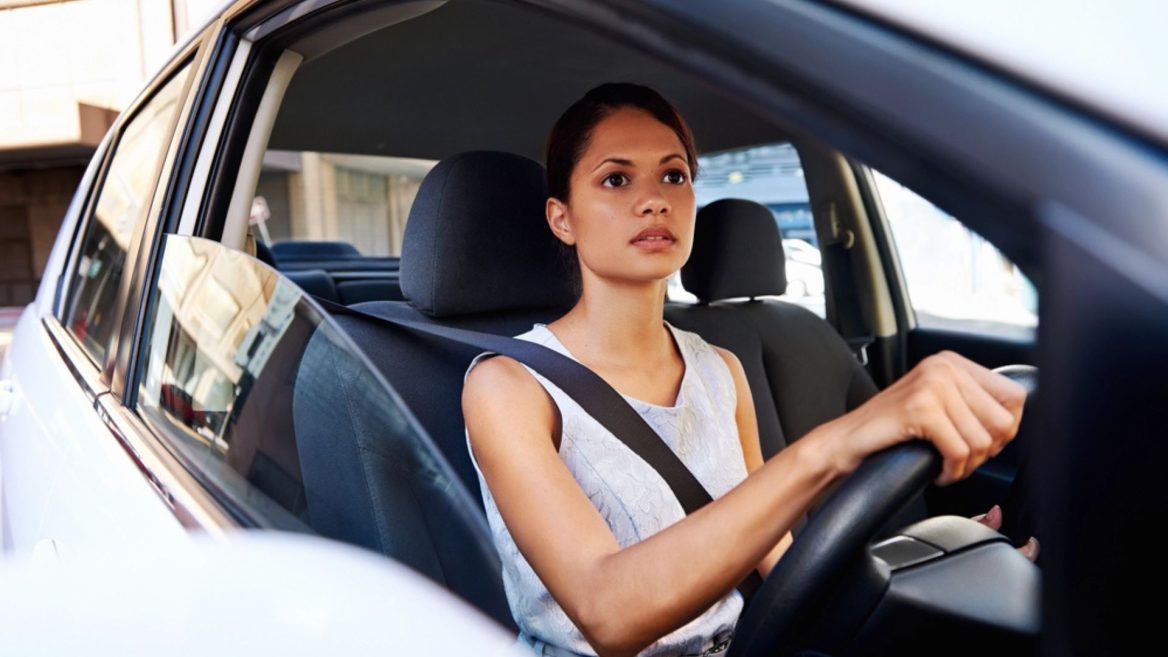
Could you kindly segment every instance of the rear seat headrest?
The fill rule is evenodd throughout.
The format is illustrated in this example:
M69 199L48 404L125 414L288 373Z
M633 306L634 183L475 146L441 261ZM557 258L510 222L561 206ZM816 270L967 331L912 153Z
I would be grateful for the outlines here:
M339 241L286 241L271 245L271 253L276 260L284 262L305 261L323 261L350 258L360 258L361 254L356 247L347 242Z
M575 301L556 239L545 222L545 205L548 194L543 166L528 158L503 152L475 151L454 155L438 163L424 178L411 209L404 233L400 267L400 281L403 295L416 309L433 317L445 317L482 312L529 308L568 308Z
M731 298L784 294L787 284L782 240L775 217L768 208L756 202L738 199L724 199L707 204L697 214L693 248L689 259L681 270L682 282L686 290L705 303Z

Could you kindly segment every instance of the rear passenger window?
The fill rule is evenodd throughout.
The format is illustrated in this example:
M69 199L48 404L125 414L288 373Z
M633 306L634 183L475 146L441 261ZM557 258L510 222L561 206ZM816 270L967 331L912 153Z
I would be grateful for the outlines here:
M361 255L377 257L399 257L407 218L422 179L436 161L383 156L270 149L266 154L253 205L251 221L257 237L270 244L291 241L316 241L343 242L355 246ZM288 139L278 131L272 140Z
M142 214L149 204L157 181L160 161L173 134L173 125L179 106L180 96L189 73L189 66L176 74L144 105L123 129L97 196L94 209L77 256L76 267L63 322L97 363L104 362L112 334L121 322L115 305L127 252Z
M694 184L698 208L724 198L751 200L766 206L773 214L782 236L788 283L786 292L781 299L807 307L821 316L825 316L824 285L821 256L818 245L802 167L796 149L790 143L774 143L712 154L699 157L699 172ZM694 297L685 291L680 278L676 275L669 281L669 298L676 301L696 301Z

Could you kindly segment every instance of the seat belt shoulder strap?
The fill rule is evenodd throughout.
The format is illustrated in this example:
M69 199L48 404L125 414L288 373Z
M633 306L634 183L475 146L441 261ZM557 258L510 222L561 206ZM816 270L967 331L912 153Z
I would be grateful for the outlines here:
M320 298L314 298L322 307L332 313L352 316L383 325L433 336L486 351L508 356L532 368L558 387L660 475L675 495L687 516L713 500L708 492L674 452L617 391L593 371L569 357L545 346L519 339L413 320L383 317L363 312ZM747 599L762 582L756 571L751 571L751 576L738 588Z

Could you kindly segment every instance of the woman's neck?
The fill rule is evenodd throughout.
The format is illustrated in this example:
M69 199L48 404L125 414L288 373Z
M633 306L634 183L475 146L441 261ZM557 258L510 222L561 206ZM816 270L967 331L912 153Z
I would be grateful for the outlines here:
M572 353L589 365L623 367L642 365L671 357L674 351L671 339L664 327L663 316L666 284L664 280L632 285L585 279L581 299L569 312L548 326Z

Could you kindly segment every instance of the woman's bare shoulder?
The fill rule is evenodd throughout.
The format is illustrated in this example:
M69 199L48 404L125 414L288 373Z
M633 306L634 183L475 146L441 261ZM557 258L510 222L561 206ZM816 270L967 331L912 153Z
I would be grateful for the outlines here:
M719 355L729 369L736 385L743 384L747 382L745 370L739 358L731 351L725 348L711 344L712 349Z
M464 419L473 441L494 436L507 436L507 440L514 440L516 435L531 434L549 435L556 425L557 413L549 394L524 365L509 356L497 355L480 360L467 374L462 393L462 404Z
M516 395L522 397L542 391L542 387L527 368L517 360L504 355L494 355L483 358L470 369L466 376L463 391L463 401L489 401L499 397L515 399Z

